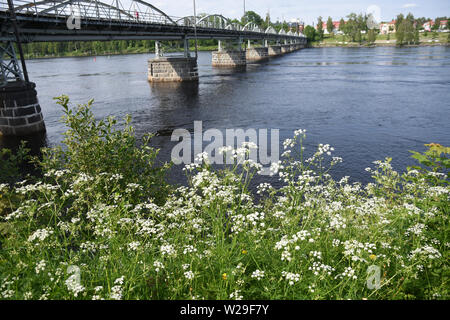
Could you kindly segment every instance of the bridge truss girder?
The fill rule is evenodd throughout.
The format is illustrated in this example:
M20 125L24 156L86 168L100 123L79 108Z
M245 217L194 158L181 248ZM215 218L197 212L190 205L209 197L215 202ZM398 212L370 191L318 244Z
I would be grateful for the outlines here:
M0 44L0 87L5 86L8 82L17 81L23 81L23 75L15 52L14 45L14 41L5 41Z
M129 9L124 8L120 0L15 0L15 8L19 25L22 42L57 41L98 41L121 40L174 40L193 39L196 33L198 39L232 40L241 37L246 39L275 41L300 39L297 34L277 33L272 27L262 31L253 23L249 23L244 27L219 14L207 15L196 18L192 17L178 18L171 17L156 7L142 0L132 0ZM15 37L7 26L8 11L2 5L5 0L0 0L0 20L2 27L0 34L0 40L7 41L15 41ZM75 14L80 20L80 30L69 30L67 24L69 18L73 18ZM105 3L111 1L111 5ZM79 11L74 9L80 7Z

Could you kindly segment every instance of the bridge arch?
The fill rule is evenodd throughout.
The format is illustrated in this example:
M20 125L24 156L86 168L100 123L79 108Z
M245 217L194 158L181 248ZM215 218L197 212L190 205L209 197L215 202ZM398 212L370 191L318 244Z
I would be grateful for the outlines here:
M92 18L114 20L120 19L131 20L138 20L141 22L176 24L173 19L161 10L146 1L140 0L130 0L130 6L127 10L120 0L112 0L111 4L98 0L43 0L16 6L15 9L16 13L32 13L38 15L50 14L60 16L65 16L78 15L83 19L87 19Z
M262 32L258 25L257 25L253 22L248 22L243 28L242 30L245 31Z
M276 30L272 27L274 26L269 26L265 31L266 34L277 34Z
M218 14L210 14L212 15L207 15L196 21L198 26L207 27L211 27L216 28L217 24L218 25L222 28L232 23L231 22L228 18Z
M235 30L237 29L234 23L230 19L223 16L219 14L207 14L209 15L199 16L198 15L196 25L197 27L212 28L222 29ZM195 16L187 16L180 18L175 22L179 25L188 26L194 26L195 22Z

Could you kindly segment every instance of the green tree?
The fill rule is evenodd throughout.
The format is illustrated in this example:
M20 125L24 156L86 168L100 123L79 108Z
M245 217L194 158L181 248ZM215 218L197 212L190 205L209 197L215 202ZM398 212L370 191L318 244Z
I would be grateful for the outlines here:
M395 28L396 32L397 32L401 24L404 19L404 15L403 14L399 14L397 17L395 24Z
M417 30L415 30L414 35L414 44L416 44L416 45L420 44L420 38L419 31Z
M361 31L368 31L367 20L368 22L368 16L366 15L359 14L356 19L358 28Z
M243 16L241 20L243 24L248 24L246 23L252 22L259 26L259 27L263 27L264 23L264 21L260 15L253 11L246 11L245 15Z
M362 35L360 30L358 30L355 35L355 42L361 43L362 41Z
M410 12L402 23L403 24L404 24L405 41L406 43L411 44L414 42L414 36L415 30L414 25L415 21L414 17Z
M345 23L344 33L348 36L349 36L352 42L355 42L358 32L360 35L360 30L357 19L358 19L357 15L354 13L352 13L347 16L348 19L346 25Z
M304 31L304 35L307 37L308 41L314 41L316 37L316 32L315 28L309 25L305 27Z
M327 30L329 34L333 34L334 26L333 22L331 17L328 17L327 24Z
M414 42L414 18L412 14L408 14L407 18L402 20L400 24L396 33L397 43L397 45L410 44Z
M345 20L342 18L341 18L339 26L339 30L343 32L343 31L345 28Z
M319 40L322 40L323 38L323 32L324 34L323 27L323 23L322 18L323 17L319 16L317 24L317 33Z
M396 33L396 43L399 47L400 46L404 44L405 34L403 21L398 27Z
M374 29L370 29L368 32L368 42L371 43L375 43L376 39L376 33Z

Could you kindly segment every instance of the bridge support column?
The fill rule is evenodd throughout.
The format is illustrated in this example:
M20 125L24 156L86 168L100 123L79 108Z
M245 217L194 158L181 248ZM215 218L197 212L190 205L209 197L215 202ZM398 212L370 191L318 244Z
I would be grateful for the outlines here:
M268 55L271 56L277 56L282 54L281 47L281 45L276 45L274 46L269 46L268 49Z
M246 66L246 51L242 49L242 44L243 42L241 37L237 41L237 50L231 47L235 47L229 43L224 47L221 41L219 41L219 50L212 52L212 67L239 68Z
M221 51L216 51L212 52L212 67L246 67L246 51L240 50L223 50Z
M246 59L250 61L256 61L263 60L267 58L268 58L268 48L266 47L254 47L252 48L248 48L246 51Z
M194 81L198 81L198 72L197 59L194 57L156 57L158 58L148 60L148 80L151 82L173 82Z
M285 45L281 45L281 52L282 54L289 53L290 51L290 45L289 45L283 44Z
M162 57L163 56L163 52L162 52L160 43L159 41L155 41L155 54L156 58Z
M45 131L45 126L34 83L32 82L17 81L13 82L9 82L0 88L0 133L6 136L22 136L31 135L36 133Z
M183 41L184 43L184 57L186 58L190 58L189 45L189 41L185 36Z

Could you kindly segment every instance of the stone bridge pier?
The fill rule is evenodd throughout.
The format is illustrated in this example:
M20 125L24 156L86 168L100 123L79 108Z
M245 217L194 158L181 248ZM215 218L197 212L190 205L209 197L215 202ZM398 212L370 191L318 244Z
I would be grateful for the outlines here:
M237 49L233 48L233 46L228 44L228 46L224 48L222 41L219 41L218 51L212 51L212 67L223 67L227 68L231 67L233 68L238 67L245 67L247 63L246 52L245 50L242 50L242 39L239 39L238 42Z
M243 48L243 37L232 40L218 40L218 50L212 52L212 66L222 68L245 68L248 61L261 61L273 56L277 56L297 50L304 46L298 42L285 39L283 44L277 42L269 46L269 40L265 39L262 40L262 46L252 46L252 40L248 40L248 44L247 49ZM155 53L156 57L148 60L148 80L153 83L158 82L173 82L198 81L199 77L198 71L197 58L191 57L189 50L189 43L187 38L184 38L184 55L180 56L170 56L164 57L161 43L156 40L155 49Z
M281 45L275 45L271 46L268 46L268 55L271 56L277 56L282 54L282 52Z
M40 132L45 132L45 125L34 84L33 82L17 81L15 82L9 82L7 85L0 88L0 133L5 136L22 136L31 135Z
M283 54L291 52L291 46L288 44L283 44L285 45L281 45L281 53Z
M164 57L159 40L155 42L155 58L148 61L148 80L151 82L173 82L194 81L198 81L198 72L197 57L191 57L189 51L189 46L188 39L184 38L184 56L180 56Z
M194 57L157 57L148 61L148 80L151 82L171 82L194 81L198 81L198 72L197 59Z
M269 55L268 50L270 48L266 47L251 47L246 49L246 59L249 61L259 61L267 59Z

